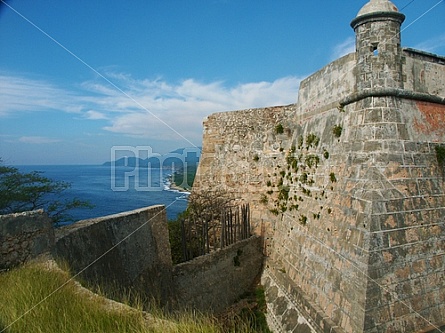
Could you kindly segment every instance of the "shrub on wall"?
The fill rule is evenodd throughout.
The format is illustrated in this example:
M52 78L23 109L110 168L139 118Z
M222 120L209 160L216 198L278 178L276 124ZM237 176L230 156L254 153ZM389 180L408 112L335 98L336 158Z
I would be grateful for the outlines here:
M275 127L275 133L278 134L283 134L284 132L284 126L283 128L282 124L277 124Z
M341 136L342 132L342 126L338 125L335 125L332 130L333 133L335 137L339 138Z

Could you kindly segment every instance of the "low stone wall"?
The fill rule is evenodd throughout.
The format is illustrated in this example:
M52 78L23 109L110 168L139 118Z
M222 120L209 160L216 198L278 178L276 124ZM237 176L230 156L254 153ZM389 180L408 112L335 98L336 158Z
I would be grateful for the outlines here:
M0 270L8 269L20 265L29 260L34 258L43 253L49 252L54 243L54 232L51 221L47 215L41 210L5 215L0 215L0 241L1 247L0 266Z
M58 261L68 265L72 275L90 287L98 286L109 296L119 299L129 296L129 291L135 291L149 299L155 298L162 305L172 305L176 308L192 308L205 312L209 311L218 312L230 305L258 281L262 269L263 259L263 246L261 237L255 236L193 260L173 267L172 263L165 206L152 206L145 208L98 218L80 221L74 224L54 230L51 221L43 211L36 211L0 216L0 241L1 246L0 269L7 269L21 264L43 253L51 253Z
M170 295L172 265L168 234L166 213L164 206L153 206L145 208L89 220L80 221L74 224L57 230L55 252L57 258L67 262L72 270L73 275L78 275L81 279L90 284L100 284L102 289L127 293L130 289L140 291L149 298L154 298L162 302L166 301Z
M250 289L261 272L263 260L261 237L255 236L250 238L232 245L228 247L194 259L194 260L177 265L173 268L173 278L175 294L178 303L180 307L191 308L206 312L210 311L217 312L222 310L231 304L241 295Z

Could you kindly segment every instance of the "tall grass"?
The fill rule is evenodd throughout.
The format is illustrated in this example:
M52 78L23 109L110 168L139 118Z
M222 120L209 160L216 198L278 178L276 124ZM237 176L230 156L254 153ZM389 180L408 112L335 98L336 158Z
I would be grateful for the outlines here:
M151 316L137 309L123 306L112 307L109 300L83 292L65 271L48 269L39 264L32 264L0 274L0 332L15 333L61 333L91 332L98 333L120 332L143 333L193 333L252 332L248 325L242 322L224 327L220 326L213 318L198 313L190 312L172 315L166 315L159 309L154 309Z
M80 292L74 281L69 281L68 274L58 271L50 271L38 265L30 265L0 275L0 322L6 332L120 332L144 332L144 319L140 311L113 311L107 309L105 302L102 298L89 298Z

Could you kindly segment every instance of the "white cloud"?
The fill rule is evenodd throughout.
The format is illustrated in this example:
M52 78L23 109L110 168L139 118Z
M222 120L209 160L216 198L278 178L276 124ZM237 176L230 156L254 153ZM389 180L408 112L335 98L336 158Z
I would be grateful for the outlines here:
M414 48L420 50L433 53L437 52L436 50L441 49L439 48L445 47L445 33L444 33L433 38L424 41L414 46Z
M48 138L46 137L36 136L22 136L24 137L20 137L18 141L23 143L32 144L43 144L56 143L61 141L57 139Z
M345 40L338 44L334 46L331 57L331 60L335 60L341 57L350 53L355 52L355 37L350 36Z
M108 119L108 118L104 113L92 110L88 110L90 111L86 111L84 115L85 118L91 120L101 120Z
M109 131L151 138L157 138L161 137L166 140L174 140L181 137L196 142L202 137L202 121L204 117L214 112L288 104L296 101L300 79L295 77L285 77L272 82L265 82L242 84L235 87L225 87L222 82L202 83L192 79L185 80L176 84L170 84L162 80L150 81L130 82L132 100L122 95L109 96L105 104L112 106L120 113L114 117L110 126L104 128ZM144 106L136 110L135 106Z
M0 74L0 96L2 103L0 103L0 116L9 115L18 112L26 112L39 111L58 110L66 112L80 112L80 106L77 100L78 96L71 92L59 88L52 84L45 81L27 78L22 76L6 75Z
M213 112L290 104L296 101L300 81L299 77L287 77L278 79L272 82L257 82L240 84L229 88L222 82L203 83L192 79L171 83L159 78L151 80L137 80L126 74L108 73L107 78L115 84L119 89L100 79L81 83L80 90L65 90L45 81L13 76L0 75L0 117L21 112L57 110L79 114L84 121L95 120L107 120L109 124L102 129L120 134L162 140L175 140L179 138L198 143L202 136L202 119ZM23 137L25 141L44 142L44 138L32 137Z

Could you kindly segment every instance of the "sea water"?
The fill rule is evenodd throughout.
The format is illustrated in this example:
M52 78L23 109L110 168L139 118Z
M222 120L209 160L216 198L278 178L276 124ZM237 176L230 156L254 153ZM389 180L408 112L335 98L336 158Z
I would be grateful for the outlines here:
M57 181L63 181L68 183L72 186L64 191L63 198L70 199L76 198L87 201L95 206L91 209L74 209L69 212L75 221L118 213L158 204L165 205L168 219L175 219L177 215L185 210L187 205L188 192L181 192L171 189L169 180L172 172L169 170L152 168L139 171L140 177L135 177L135 168L125 167L114 167L114 171L110 166L94 165L34 165L32 166L17 166L20 172L40 171L44 177Z

